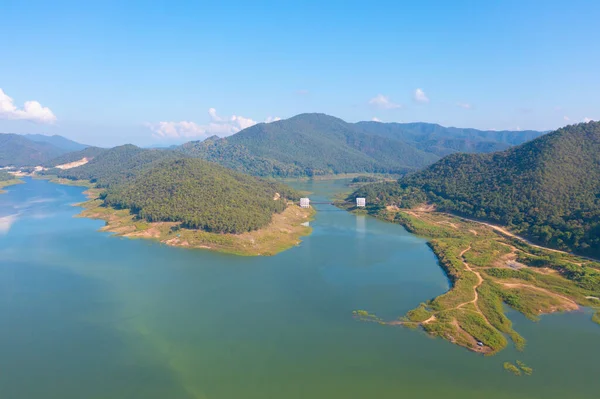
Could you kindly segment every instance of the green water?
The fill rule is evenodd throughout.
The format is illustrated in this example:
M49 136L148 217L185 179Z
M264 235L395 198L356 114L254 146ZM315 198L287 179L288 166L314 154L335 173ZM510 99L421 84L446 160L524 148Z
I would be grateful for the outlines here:
M448 283L425 242L396 225L356 216L319 204L313 234L299 246L274 257L260 258L235 257L206 251L172 248L145 240L120 239L97 231L104 222L72 217L80 210L69 205L84 200L81 188L55 185L44 181L28 180L26 184L10 187L7 194L0 195L0 399L159 398L163 399L216 398L314 398L597 398L600 394L600 381L596 368L600 353L600 327L591 322L589 311L547 316L535 324L511 312L515 327L529 342L524 354L509 348L492 358L482 357L418 331L355 321L350 315L353 309L366 309L388 319L395 318L421 302L448 290ZM343 188L344 181L304 183L298 187L314 192L312 199L325 198ZM502 370L502 362L520 359L535 369L532 377L516 377Z

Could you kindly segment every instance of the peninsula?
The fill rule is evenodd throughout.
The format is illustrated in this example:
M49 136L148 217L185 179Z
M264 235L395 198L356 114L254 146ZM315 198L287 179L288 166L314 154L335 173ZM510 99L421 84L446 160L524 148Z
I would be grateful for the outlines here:
M518 349L524 349L525 341L513 328L503 309L504 303L535 321L543 314L587 307L595 310L592 320L600 324L600 262L596 261L598 252L600 213L600 123L591 122L566 127L506 151L489 154L452 154L425 169L394 182L368 184L357 189L350 197L366 197L368 205L366 210L350 209L356 212L365 212L382 219L401 224L411 232L427 239L452 284L450 291L421 304L396 321L384 322L366 311L355 314L358 318L411 327L421 327L430 334L485 354L494 354L507 346L507 335Z

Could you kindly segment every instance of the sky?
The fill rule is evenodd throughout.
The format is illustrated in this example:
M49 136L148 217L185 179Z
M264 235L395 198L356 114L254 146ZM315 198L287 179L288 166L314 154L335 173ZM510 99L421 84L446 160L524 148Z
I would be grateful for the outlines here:
M507 0L489 1L303 1L299 2L229 1L210 2L198 1L57 1L0 0L0 132L59 134L90 145L110 146L129 143L146 146L170 144L202 139L213 134L226 136L259 122L267 122L307 112L323 112L349 121L372 120L387 122L429 122L441 125L496 130L551 130L568 124L600 119L600 28L600 1Z

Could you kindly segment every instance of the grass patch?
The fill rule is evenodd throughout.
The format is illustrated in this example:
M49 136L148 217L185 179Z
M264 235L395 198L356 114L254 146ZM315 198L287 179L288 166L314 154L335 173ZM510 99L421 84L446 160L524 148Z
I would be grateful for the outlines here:
M408 312L403 320L418 323L422 322L430 318L432 314L427 308L426 304L422 303L416 308Z
M517 376L520 376L522 373L520 369L515 365L509 362L504 362L503 366L505 370L510 372Z
M518 367L522 370L525 375L532 375L533 371L533 369L532 368L527 366L524 362L517 360L516 362Z
M377 315L367 312L369 311L363 310L354 310L352 313L354 317L361 321L366 321L377 322L381 324L385 324L381 318L380 319Z

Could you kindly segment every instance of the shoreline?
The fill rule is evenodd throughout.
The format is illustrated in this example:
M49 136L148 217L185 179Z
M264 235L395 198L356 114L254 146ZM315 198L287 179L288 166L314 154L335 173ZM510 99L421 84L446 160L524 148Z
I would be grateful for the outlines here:
M17 178L9 180L1 181L0 182L0 194L2 194L6 193L6 189L5 191L4 188L15 185L26 183L22 180Z
M411 233L424 238L436 257L439 265L452 284L449 290L421 304L398 319L390 321L378 320L380 324L420 328L430 335L436 336L475 352L487 355L496 354L508 345L507 336L519 351L524 349L525 341L514 329L503 308L505 303L535 322L542 315L558 312L574 311L583 306L596 310L591 321L600 324L600 303L592 299L597 292L564 276L565 269L583 267L594 272L600 272L600 263L571 254L549 251L506 235L490 226L440 212L419 212L389 208L372 212L357 210L345 205L344 209L353 213L367 214L382 220L402 225ZM373 321L371 316L359 320Z
M226 234L212 233L199 230L180 228L178 222L148 222L138 218L127 209L117 209L105 206L99 198L104 189L95 188L89 181L60 179L51 176L45 177L36 177L53 183L72 186L87 187L83 194L87 196L88 200L74 205L84 209L75 216L98 220L105 220L105 225L99 231L110 232L115 235L135 239L150 239L169 246L192 249L203 249L243 256L272 256L298 245L301 243L301 237L311 235L312 229L307 223L313 220L316 212L313 208L305 209L293 204L289 205L283 212L273 215L271 223L260 229L239 234Z

